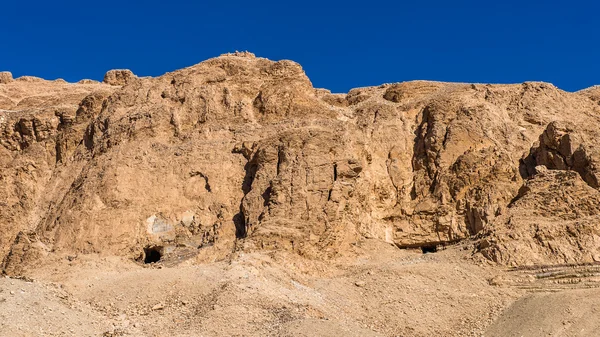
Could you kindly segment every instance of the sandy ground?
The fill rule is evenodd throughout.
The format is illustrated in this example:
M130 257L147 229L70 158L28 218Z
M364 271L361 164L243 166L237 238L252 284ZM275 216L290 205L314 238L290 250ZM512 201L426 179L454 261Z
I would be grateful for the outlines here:
M161 264L145 265L119 258L90 255L55 259L21 279L0 278L0 335L5 336L435 336L592 336L599 328L599 292L593 288L546 289L547 285L535 286L535 271L512 271L471 258L468 243L434 253L423 254L420 250L402 250L374 240L365 240L356 246L353 252L334 261L318 262L280 253L241 254L227 261L192 265L191 260L172 267Z

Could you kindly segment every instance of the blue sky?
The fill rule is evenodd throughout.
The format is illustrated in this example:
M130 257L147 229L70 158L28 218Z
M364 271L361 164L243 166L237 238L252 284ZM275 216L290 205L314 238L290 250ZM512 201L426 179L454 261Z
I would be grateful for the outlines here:
M600 3L591 1L514 1L440 1L314 1L155 1L22 1L3 1L0 22L0 70L10 70L14 76L31 75L52 79L60 77L72 82L84 78L101 79L108 69L129 67L135 74L156 76L230 51L247 50L274 60L290 59L301 63L315 87L324 87L336 92L347 92L350 88L417 79L463 82L512 83L526 81L548 81L565 90L574 91L600 83Z

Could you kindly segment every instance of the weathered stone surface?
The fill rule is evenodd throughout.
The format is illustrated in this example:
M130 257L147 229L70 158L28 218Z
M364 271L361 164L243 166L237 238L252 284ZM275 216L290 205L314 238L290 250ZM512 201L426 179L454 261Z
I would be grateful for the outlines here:
M537 174L522 187L518 195L508 208L507 212L486 229L486 237L479 242L479 248L486 258L505 264L516 265L527 265L563 263L584 263L600 261L600 191L591 187L583 181L576 171L547 170Z
M24 82L44 82L45 80L41 78L33 76L22 76L15 79L15 81Z
M84 132L89 118L78 124L74 118L82 100L93 91L107 94L113 88L103 85L89 85L73 86L68 84L42 80L33 82L14 81L0 85L0 260L5 257L20 231L30 232L34 230L50 205L55 204L60 196L61 191L67 189L77 174L76 165L57 165L62 159L65 152L74 153L82 141ZM13 256L21 256L16 250L28 242L21 240L24 244L15 246ZM86 154L79 152L75 157ZM100 110L102 102L96 111Z
M487 234L492 241L495 227L504 229L506 216L521 206L514 199L544 173L536 167L577 172L592 190L597 186L595 127L599 123L600 107L589 92L567 93L545 83L526 83L518 85L475 85L418 81L354 89L345 96L314 88L299 64L289 61L275 62L246 53L227 54L156 78L138 78L129 71L110 71L102 84L65 84L53 82L11 82L0 87L0 149L2 213L0 225L2 255L6 254L19 231L35 233L40 242L54 251L80 253L99 252L138 258L146 246L195 247L200 259L223 258L235 250L285 249L310 257L324 258L336 255L363 237L377 238L404 247L429 247ZM528 259L497 258L509 245L499 246L485 255L502 263L525 263ZM149 229L148 218L160 219L161 234ZM595 245L585 246L587 257ZM574 184L570 178L556 184Z
M12 73L4 71L2 72L0 72L0 84L5 84L9 83L13 81L13 78Z
M132 79L137 78L130 70L126 69L116 69L108 71L105 75L103 82L110 85L118 86L122 86L130 83ZM87 84L86 82L81 84Z
M579 126L570 122L562 122L554 121L548 125L546 129L539 138L539 144L533 147L530 154L523 162L523 169L526 175L531 176L535 173L532 168L539 165L545 166L549 169L558 170L572 170L578 172L584 181L594 188L598 188L600 180L599 164L600 156L598 133L594 130L590 130L585 126Z
M81 84L96 84L101 83L95 80L87 79L83 79L79 81L76 83Z

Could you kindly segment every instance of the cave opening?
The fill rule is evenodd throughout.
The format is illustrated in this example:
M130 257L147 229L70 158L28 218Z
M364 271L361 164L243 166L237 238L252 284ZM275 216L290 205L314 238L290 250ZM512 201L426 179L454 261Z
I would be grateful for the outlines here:
M432 253L438 252L437 251L437 245L432 245L428 246L422 246L421 249L423 254Z
M144 248L144 264L147 264L156 263L160 261L162 257L162 247L158 246L152 246Z

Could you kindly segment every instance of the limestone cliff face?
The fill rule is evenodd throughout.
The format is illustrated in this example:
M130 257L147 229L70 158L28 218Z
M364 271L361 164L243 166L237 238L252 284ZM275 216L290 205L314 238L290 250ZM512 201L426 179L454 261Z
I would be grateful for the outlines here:
M160 246L165 254L181 252L198 255L198 261L224 257L236 250L289 250L313 258L331 257L362 237L373 237L404 247L426 247L458 241L476 235L487 235L486 256L501 262L530 260L498 258L510 245L489 245L490 241L508 242L493 229L504 228L508 215L533 204L515 201L537 178L536 166L545 165L546 169L577 173L577 177L564 180L566 185L579 178L586 183L570 187L573 200L598 190L596 133L600 111L595 88L570 94L543 82L512 85L457 84L417 81L351 90L348 94L334 94L322 89L314 89L299 64L289 61L274 62L245 52L225 55L155 78L139 78L125 70L107 72L104 83L85 81L75 84L1 76L0 86L0 255L9 271L49 251L115 254L136 258L143 257L145 247ZM600 245L588 244L580 254L565 254L564 261L593 259ZM599 241L594 223L588 240ZM524 234L520 239L536 246L535 238ZM564 208L548 208L560 217ZM545 198L549 195L529 193L530 198Z
M13 80L12 74L4 72L0 79L0 258L4 258L13 244L19 247L18 242L23 246L26 236L33 235L41 222L45 219L48 209L59 203L63 193L68 190L75 176L77 168L83 165L85 158L90 157L80 147L86 126L100 111L103 101L116 89L109 86L98 84L68 84L62 80L48 81L32 77L22 77ZM17 240L17 234L22 231L28 233Z

